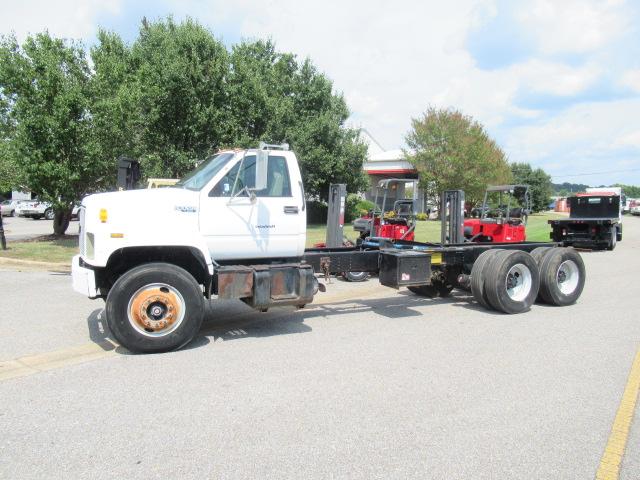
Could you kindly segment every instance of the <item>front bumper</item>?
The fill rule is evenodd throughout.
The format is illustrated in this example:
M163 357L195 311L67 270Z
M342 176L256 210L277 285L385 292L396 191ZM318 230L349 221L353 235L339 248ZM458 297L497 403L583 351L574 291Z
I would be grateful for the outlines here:
M72 260L72 282L73 290L86 296L92 299L98 298L99 293L96 287L95 276L95 271L80 265L80 255L75 255Z

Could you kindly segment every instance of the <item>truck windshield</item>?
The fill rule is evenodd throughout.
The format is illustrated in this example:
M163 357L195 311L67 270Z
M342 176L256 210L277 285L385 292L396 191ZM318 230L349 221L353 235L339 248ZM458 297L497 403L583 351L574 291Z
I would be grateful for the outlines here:
M235 154L231 152L227 152L212 156L175 184L175 187L197 191L201 189L233 158Z

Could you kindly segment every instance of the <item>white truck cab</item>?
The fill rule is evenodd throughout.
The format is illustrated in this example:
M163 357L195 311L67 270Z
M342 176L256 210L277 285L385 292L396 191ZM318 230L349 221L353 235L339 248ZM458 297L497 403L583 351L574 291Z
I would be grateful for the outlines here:
M293 264L304 255L306 235L306 216L303 184L296 156L287 146L262 145L257 149L222 151L210 157L174 186L169 188L123 191L90 195L83 200L80 218L80 252L72 261L73 288L91 298L105 297L111 329L122 343L135 349L152 351L179 347L190 334L168 342L158 342L158 337L170 337L179 331L174 314L172 323L166 320L170 310L184 312L196 301L187 302L184 291L162 278L177 274L187 290L199 290L200 297L221 293L228 298L244 298L256 308L265 309L276 303L302 305L310 301L318 286L312 270L301 277L297 267L287 273L284 291L259 301L253 293L253 278L235 271L244 265L259 263ZM139 269L148 269L142 278L142 290L126 293L122 284ZM119 329L152 341L145 347L127 340ZM218 283L240 279L247 283L235 289ZM123 318L134 328L131 332L122 322ZM123 296L132 295L122 309ZM150 306L155 306L156 317L151 316ZM119 311L108 312L114 303Z

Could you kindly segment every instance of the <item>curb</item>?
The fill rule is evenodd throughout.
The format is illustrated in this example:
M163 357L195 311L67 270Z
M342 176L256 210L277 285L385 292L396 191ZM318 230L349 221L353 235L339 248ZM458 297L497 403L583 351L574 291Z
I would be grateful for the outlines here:
M0 266L17 267L23 267L30 270L41 270L50 271L48 270L71 272L71 265L66 263L41 262L39 261L25 260L9 258L0 256Z

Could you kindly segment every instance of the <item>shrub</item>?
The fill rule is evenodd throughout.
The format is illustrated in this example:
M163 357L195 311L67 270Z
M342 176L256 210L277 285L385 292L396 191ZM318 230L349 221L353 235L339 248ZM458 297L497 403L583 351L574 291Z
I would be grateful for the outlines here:
M317 201L306 201L307 215L307 224L326 224L327 220L328 210L328 205L323 202Z
M347 196L345 210L345 224L350 223L357 218L365 214L374 207L374 203L360 198L357 194L348 194Z
M428 220L428 214L426 213L417 213L416 216L416 220L420 221L424 221Z

